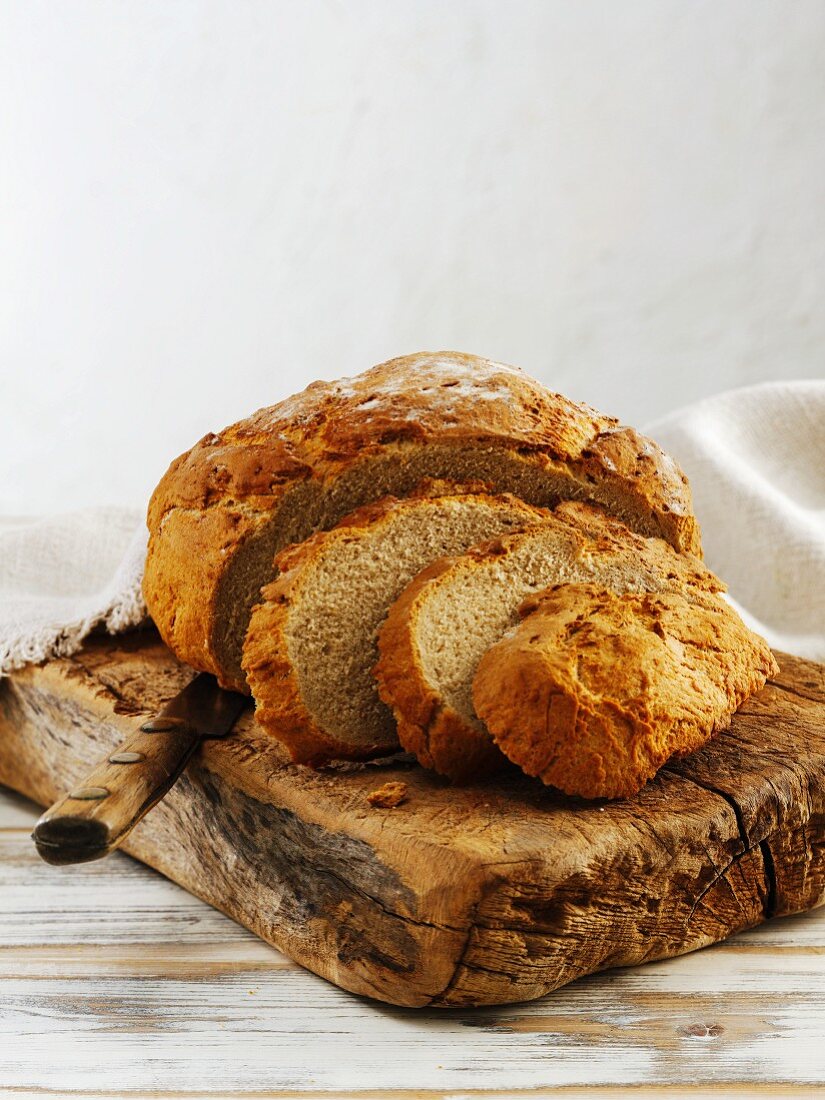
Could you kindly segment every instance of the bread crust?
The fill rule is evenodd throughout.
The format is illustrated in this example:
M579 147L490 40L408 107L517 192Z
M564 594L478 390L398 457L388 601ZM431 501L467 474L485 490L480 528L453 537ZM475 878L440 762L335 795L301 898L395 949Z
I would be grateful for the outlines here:
M669 758L693 752L730 723L732 714L779 669L766 642L748 629L733 609L721 597L695 590L617 594L595 584L554 585L522 605L523 621L483 655L472 686L474 705L501 750L527 773L569 794L587 798L619 798L636 794Z
M486 729L472 726L448 704L428 678L418 639L418 622L423 606L441 584L449 583L496 559L506 571L508 559L521 540L532 537L529 530L495 539L459 555L439 559L414 578L391 608L379 635L379 659L376 669L380 697L395 713L401 745L416 756L420 762L461 784L493 774L506 766L506 759ZM706 592L723 592L724 584L693 555L676 553L663 540L641 537L601 509L579 502L565 502L558 506L540 526L549 526L573 539L576 553L583 556L623 555L647 570L661 573L663 582L677 589L687 587Z
M256 704L256 719L260 727L287 747L294 761L317 767L336 759L365 760L399 751L397 736L358 747L337 738L318 724L304 701L297 671L289 656L288 632L291 609L312 585L312 567L337 544L354 540L364 533L372 535L403 513L419 507L422 499L448 499L460 496L462 500L489 505L492 497L478 492L480 487L427 480L409 498L386 497L356 509L331 530L319 532L302 542L285 548L277 557L278 577L262 589L262 600L253 608L244 648L243 667ZM528 505L509 494L498 494L493 500L523 511L525 526L549 513Z
M547 390L520 370L459 352L416 354L387 362L351 379L314 383L301 393L216 433L210 433L172 463L151 498L148 514L150 541L143 588L149 610L167 644L182 661L216 674L224 686L248 691L237 658L229 658L227 638L242 639L252 601L227 616L225 585L257 546L262 557L253 569L265 575L274 555L264 537L272 517L290 499L312 503L333 492L341 476L360 464L384 457L405 465L414 451L437 444L448 449L472 446L502 453L565 479L561 495L591 498L624 515L637 529L660 535L678 549L702 553L687 480L677 466L657 445L616 420ZM330 526L364 497L314 525ZM447 468L436 476L451 476Z

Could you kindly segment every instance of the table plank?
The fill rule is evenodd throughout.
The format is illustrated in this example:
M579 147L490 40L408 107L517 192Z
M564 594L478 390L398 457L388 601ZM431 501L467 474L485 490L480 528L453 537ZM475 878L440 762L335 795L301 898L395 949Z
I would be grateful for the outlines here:
M39 811L17 795L0 791L0 1090L11 1097L133 1097L229 1097L341 1095L417 1098L537 1096L551 1087L561 1096L608 1097L635 1085L666 1096L773 1095L807 1095L825 1080L821 1035L825 1018L825 909L771 923L707 950L648 966L592 976L529 1004L470 1010L405 1010L353 997L308 973L240 927L152 871L120 853L96 864L58 870L41 864L27 835Z
M401 1089L392 1091L367 1089L334 1094L350 1100L399 1100L538 1100L551 1097L555 1100L612 1100L637 1097L670 1100L717 1100L721 1097L750 1098L800 1097L809 1100L815 1095L810 1086L776 1085L769 1083L739 1085L727 1083L708 1086L611 1086L607 1088L551 1087L499 1090L459 1090ZM332 1093L314 1090L266 1090L213 1092L156 1090L72 1092L70 1100L191 1100L328 1100ZM16 1100L67 1100L65 1091L48 1089L26 1090L13 1089L10 1094Z
M33 822L40 812L36 804L18 793L0 785L0 828L0 832L8 830L25 830L30 833Z

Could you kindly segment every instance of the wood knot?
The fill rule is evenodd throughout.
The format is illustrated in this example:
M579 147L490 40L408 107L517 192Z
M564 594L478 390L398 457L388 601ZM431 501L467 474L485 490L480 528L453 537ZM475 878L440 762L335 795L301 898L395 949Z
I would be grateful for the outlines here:
M715 1039L721 1036L725 1030L723 1026L715 1023L710 1025L697 1023L697 1024L686 1025L677 1027L676 1034L683 1038L710 1039Z

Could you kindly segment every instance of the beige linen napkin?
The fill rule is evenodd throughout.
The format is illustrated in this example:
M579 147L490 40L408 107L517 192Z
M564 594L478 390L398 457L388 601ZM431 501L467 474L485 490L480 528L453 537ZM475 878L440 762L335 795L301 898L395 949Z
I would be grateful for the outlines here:
M0 677L29 662L36 662L55 655L69 655L77 650L88 633L98 625L114 634L139 624L147 614L140 589L148 535L142 511L111 507L101 507L40 519L0 519Z
M728 584L731 600L751 627L763 635L775 649L825 662L825 381L812 380L786 383L767 383L716 395L646 426L646 432L676 459L688 475L701 528L706 562Z

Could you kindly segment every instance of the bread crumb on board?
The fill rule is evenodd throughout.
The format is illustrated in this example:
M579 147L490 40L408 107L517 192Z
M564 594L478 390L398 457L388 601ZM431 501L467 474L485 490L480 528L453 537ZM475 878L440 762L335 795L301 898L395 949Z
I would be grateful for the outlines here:
M402 781L388 781L367 795L367 800L370 805L382 808L395 808L408 798L408 785Z

